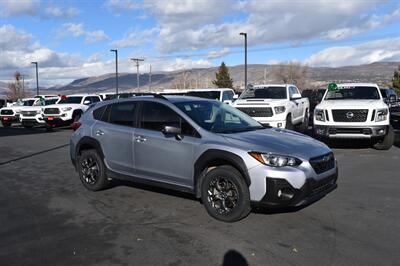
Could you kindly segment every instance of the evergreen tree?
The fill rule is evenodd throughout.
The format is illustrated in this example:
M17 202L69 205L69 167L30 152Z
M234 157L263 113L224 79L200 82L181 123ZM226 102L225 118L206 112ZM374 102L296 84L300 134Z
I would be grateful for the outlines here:
M233 88L233 81L231 77L230 76L229 71L224 62L222 62L217 73L216 74L216 78L212 83L218 87L219 88Z
M394 89L395 89L397 94L400 94L400 65L396 71L395 69L394 75L392 81L392 85Z

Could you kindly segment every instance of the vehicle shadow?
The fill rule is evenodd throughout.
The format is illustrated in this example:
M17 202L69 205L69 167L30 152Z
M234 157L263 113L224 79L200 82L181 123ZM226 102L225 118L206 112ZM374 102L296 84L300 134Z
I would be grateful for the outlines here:
M222 266L247 266L249 265L247 260L246 259L242 254L235 250L229 250L229 251L225 253Z
M1 126L0 127L0 137L14 136L29 135L35 134L52 133L45 130L47 129L43 126L39 126L31 128L25 128L21 126L14 126L5 128ZM53 130L68 130L71 128L67 127L62 127L58 128Z

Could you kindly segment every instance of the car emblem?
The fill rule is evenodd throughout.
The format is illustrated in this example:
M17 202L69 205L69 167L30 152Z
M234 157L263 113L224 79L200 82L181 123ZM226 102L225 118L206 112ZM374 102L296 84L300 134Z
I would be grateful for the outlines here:
M349 112L346 113L346 118L349 119L353 118L354 116L354 114L353 113L349 111Z

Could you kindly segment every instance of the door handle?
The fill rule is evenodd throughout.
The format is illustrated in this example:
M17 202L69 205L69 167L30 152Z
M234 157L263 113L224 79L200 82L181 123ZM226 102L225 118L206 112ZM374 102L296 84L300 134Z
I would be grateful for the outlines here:
M142 136L138 136L133 139L137 142L143 142L147 141L147 138L146 138Z
M100 136L104 135L104 132L100 130L97 130L95 134L98 136Z

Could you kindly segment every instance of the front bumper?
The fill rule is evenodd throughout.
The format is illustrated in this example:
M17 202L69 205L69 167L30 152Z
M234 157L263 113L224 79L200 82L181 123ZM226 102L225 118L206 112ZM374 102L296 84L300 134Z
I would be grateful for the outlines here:
M383 137L387 134L388 130L388 126L360 126L330 126L314 125L314 133L318 136L328 138L348 138L363 139L367 139Z
M44 120L46 123L47 124L51 126L64 126L71 125L73 121L72 119L66 120L62 120L64 119L59 116L44 116Z
M3 121L6 122L11 123L15 122L19 122L19 115L13 116L6 116L2 115L1 117L0 115L0 119L3 123Z

